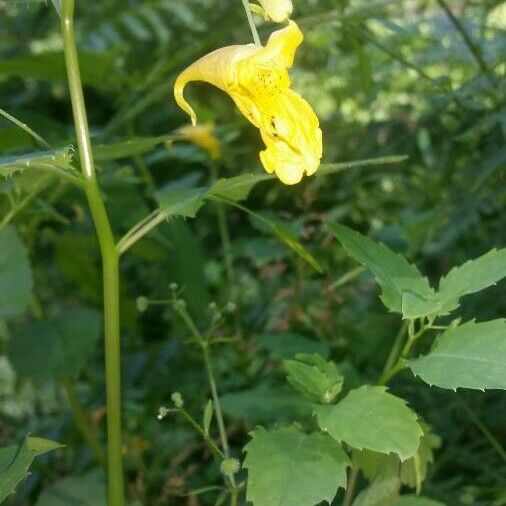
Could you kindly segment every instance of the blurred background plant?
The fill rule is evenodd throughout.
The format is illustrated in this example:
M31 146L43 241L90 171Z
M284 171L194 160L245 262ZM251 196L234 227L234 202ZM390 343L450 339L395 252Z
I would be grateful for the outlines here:
M322 225L324 220L341 221L403 253L434 280L458 264L505 244L506 111L505 107L506 11L504 2L493 0L296 0L293 16L306 35L292 74L294 86L313 105L320 118L324 135L324 160L327 164L401 155L409 157L401 163L344 166L326 176L312 178L293 188L267 180L258 184L244 204L257 215L210 201L194 219L173 218L136 244L122 262L123 369L125 444L128 496L142 504L214 504L222 495L220 473L211 451L181 416L157 419L160 406L170 406L172 392L180 392L186 409L200 420L210 399L202 357L186 343L191 333L172 304L161 303L171 298L171 283L176 283L197 327L205 330L217 310L232 301L235 311L224 311L214 332L213 363L219 386L232 456L239 458L251 429L311 417L306 404L287 388L280 362L299 353L319 353L339 364L349 388L378 378L400 324L400 317L383 312L372 277L348 258ZM62 493L98 505L103 493L104 400L100 324L101 288L98 251L84 197L66 181L42 171L30 171L0 180L0 446L20 442L29 432L65 443L66 449L40 457L26 481L7 502L14 505L56 505ZM206 127L197 134L184 129L187 119L172 101L172 85L179 70L204 53L221 46L251 41L241 3L227 0L141 1L78 2L77 15L81 68L100 181L116 233L125 233L174 191L206 186L220 178L261 171L257 154L261 147L257 133L234 109L226 95L205 85L193 85L190 94ZM0 165L5 176L24 153L51 148L63 166L70 163L74 138L58 20L50 2L16 0L0 2L0 108ZM410 401L441 439L435 465L429 466L424 493L449 505L506 505L504 455L489 439L505 441L505 399L499 393L422 389L405 373L392 383L392 390ZM462 318L490 319L505 314L504 283L463 302ZM319 273L276 238L271 223L297 239L323 267ZM260 36L264 41L273 26L258 18ZM38 139L9 119L9 114L41 135Z

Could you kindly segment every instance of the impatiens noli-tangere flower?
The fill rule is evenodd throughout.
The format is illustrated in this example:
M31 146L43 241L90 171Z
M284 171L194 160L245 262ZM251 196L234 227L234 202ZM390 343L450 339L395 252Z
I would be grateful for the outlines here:
M290 185L300 182L304 174L311 175L318 169L322 155L322 135L317 117L309 104L298 94L292 90L288 69L292 66L296 49L302 43L303 35L295 22L289 21L288 26L272 33L266 45L260 46L252 44L228 46L209 53L185 69L177 78L174 88L175 98L179 106L189 114L195 126L197 116L182 94L186 84L192 81L205 81L228 93L244 116L259 129L266 148L260 152L260 158L267 173L275 173L283 183Z

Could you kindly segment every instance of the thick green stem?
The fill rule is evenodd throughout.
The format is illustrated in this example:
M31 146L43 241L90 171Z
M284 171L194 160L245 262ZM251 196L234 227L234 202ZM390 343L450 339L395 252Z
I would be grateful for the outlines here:
M120 361L119 283L119 260L113 235L108 217L96 178L78 60L74 28L74 0L63 0L61 22L65 59L79 154L83 175L86 181L84 187L98 238L102 260L104 295L105 357L107 406L108 460L108 506L124 506L124 496L122 450L121 401Z
M105 469L107 468L107 460L104 452L90 423L87 415L78 398L75 386L75 381L68 379L62 381L62 385L66 393L70 408L76 424L83 438L89 446L99 464Z

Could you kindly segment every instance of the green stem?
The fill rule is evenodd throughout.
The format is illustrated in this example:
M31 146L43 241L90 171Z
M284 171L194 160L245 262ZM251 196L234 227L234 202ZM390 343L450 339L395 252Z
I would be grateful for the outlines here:
M258 32L254 23L253 17L251 11L248 0L242 0L243 5L246 12L247 19L248 21L253 38L255 44L260 46L261 42L259 37Z
M233 257L229 230L227 220L227 215L224 206L221 202L216 202L215 205L219 231L224 259L228 285L229 300L238 305L239 301ZM234 313L234 322L236 334L241 336L240 315L240 311L236 310ZM211 185L217 181L218 177L218 171L215 163L212 163L211 168Z
M471 420L474 424L481 432L502 459L502 460L506 461L506 452L501 444L488 428L476 414L463 398L459 398L459 402L466 412Z
M47 141L34 131L27 125L8 113L4 110L0 108L0 115L3 116L10 121L23 130L32 137L43 147L50 150L50 146Z
M98 184L95 172L90 138L75 40L74 21L75 0L62 0L61 24L65 59L81 167L86 182L84 187L94 223L102 257L104 305L105 357L107 409L107 422L108 444L107 448L108 464L108 506L124 506L124 498L122 447L121 404L119 292L119 259L111 227Z
M75 421L76 425L92 451L99 464L105 469L107 469L107 460L104 452L98 440L95 432L91 426L87 415L78 398L74 380L67 379L62 381L62 385L66 393L71 411Z

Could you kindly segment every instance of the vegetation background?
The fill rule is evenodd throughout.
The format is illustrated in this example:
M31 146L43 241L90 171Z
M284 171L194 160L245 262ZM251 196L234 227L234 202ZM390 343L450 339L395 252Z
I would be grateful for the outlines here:
M192 506L214 504L220 492L191 493L220 482L220 471L206 446L181 415L157 418L160 406L170 406L172 392L180 391L187 410L200 419L210 396L200 353L188 344L189 331L168 300L173 282L198 326L206 329L218 310L222 315L213 359L233 454L238 457L255 425L270 427L297 419L310 420L308 408L285 383L281 360L301 351L319 352L338 363L350 387L375 380L380 374L401 321L400 316L384 312L372 276L347 257L322 223L338 220L404 254L432 279L438 279L452 267L506 243L506 110L505 105L506 3L488 0L295 0L294 17L306 36L292 72L294 87L316 108L324 135L324 162L333 163L406 155L407 159L389 164L357 164L289 188L271 179L256 186L244 205L292 234L324 267L321 274L287 248L263 221L237 208L225 208L229 245L218 206L208 203L194 219L173 218L134 246L122 262L121 304L125 450L128 497L146 505L178 504ZM0 228L15 226L20 243L11 240L0 245L0 261L10 265L17 286L33 287L28 307L0 307L0 447L20 442L28 433L60 441L66 448L40 457L8 505L56 506L55 490L73 490L86 504L101 505L105 479L94 437L104 445L104 378L100 328L101 282L98 249L84 196L65 181L38 172L0 180ZM172 100L172 82L184 66L212 49L252 39L240 0L107 0L77 3L80 62L100 181L116 233L124 233L153 209L167 190L206 185L217 178L262 171L257 156L262 144L256 131L237 112L226 95L206 85L193 85L190 91L202 122L213 124L212 151L175 132L188 121ZM504 394L421 388L422 382L403 372L390 387L422 414L442 441L424 484L424 494L451 506L506 506L506 462L499 442L506 439ZM58 19L50 2L0 0L0 107L42 135L53 149L75 144ZM493 319L506 313L505 283L464 301L461 318ZM0 119L0 162L44 147L6 117ZM74 336L72 348L56 352L44 338L54 330ZM13 278L0 277L0 302L8 300ZM263 41L274 27L264 23L259 28Z

